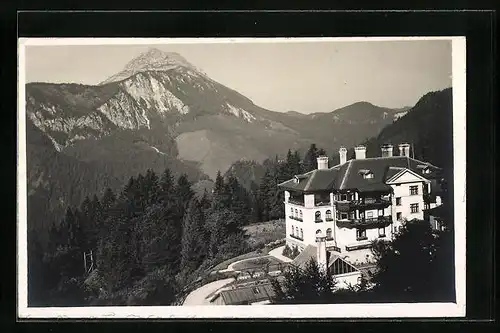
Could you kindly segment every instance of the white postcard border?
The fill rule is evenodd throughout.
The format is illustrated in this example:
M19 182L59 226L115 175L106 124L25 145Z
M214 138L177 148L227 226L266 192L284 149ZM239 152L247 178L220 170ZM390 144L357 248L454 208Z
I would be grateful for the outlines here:
M19 38L18 43L18 90L19 94L18 111L17 218L17 230L18 234L17 247L17 284L18 318L94 318L105 319L140 318L144 319L163 318L177 319L196 318L376 318L405 318L465 317L466 267L465 259L466 243L466 185L465 181L466 169L466 57L466 37L340 37L338 38L32 38ZM25 105L25 46L32 45L122 45L138 44L149 45L171 43L177 44L204 43L224 43L329 42L349 42L400 41L402 40L452 40L453 124L454 177L455 259L456 303L409 303L357 304L301 305L208 306L139 306L105 307L28 307L27 296L27 202Z

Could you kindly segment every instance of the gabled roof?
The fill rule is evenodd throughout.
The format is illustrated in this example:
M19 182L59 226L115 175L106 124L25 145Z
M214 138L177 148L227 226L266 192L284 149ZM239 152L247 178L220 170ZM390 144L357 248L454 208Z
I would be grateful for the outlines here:
M316 260L317 258L317 247L312 245L308 245L305 249L301 251L298 255L291 263L291 264L300 268L304 268L307 263L312 259Z
M317 247L312 245L308 245L291 263L291 264L300 268L304 269L306 265L311 259L317 262ZM360 271L356 267L341 258L337 255L330 251L329 254L327 266L330 268L337 261L343 262L346 266L350 267L350 271Z
M269 283L257 285L239 288L235 289L225 290L220 292L220 296L224 300L224 304L229 305L235 305L240 304L257 302L267 300L271 298L275 295L272 285Z
M403 170L408 169L427 179L431 179L436 177L441 169L428 163L404 156L395 156L391 157L382 157L359 159L352 159L341 165L337 165L329 169L323 170L315 170L301 175L301 180L297 183L292 179L279 184L281 188L294 191L309 192L353 189L361 192L380 191L390 191L391 187L386 184L387 180ZM368 171L373 174L373 178L364 178L362 174ZM429 173L422 174L422 169L429 169Z

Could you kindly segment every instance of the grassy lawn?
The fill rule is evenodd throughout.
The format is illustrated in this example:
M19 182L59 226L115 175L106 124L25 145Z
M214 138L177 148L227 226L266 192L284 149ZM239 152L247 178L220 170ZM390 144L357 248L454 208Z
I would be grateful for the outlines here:
M277 269L278 265L282 263L283 262L271 256L267 256L269 257L264 257L247 260L238 263L233 266L234 271L235 270L261 269L269 265L271 271Z
M217 271L227 269L229 265L237 261L246 259L259 257L265 254L261 253L256 252L258 251L251 251L253 252L246 253L239 256L228 259L218 264L212 268L211 267L211 271Z
M286 236L285 224L285 220L277 220L260 223L256 223L243 227L249 237L248 242L250 246L264 245L282 238Z

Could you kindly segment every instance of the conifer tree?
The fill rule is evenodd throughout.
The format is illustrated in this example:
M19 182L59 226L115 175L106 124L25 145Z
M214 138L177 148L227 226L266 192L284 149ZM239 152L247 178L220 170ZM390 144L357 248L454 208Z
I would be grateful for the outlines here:
M160 184L160 189L159 200L163 202L170 200L168 199L173 197L174 185L174 179L171 172L169 168L166 168L161 177Z
M205 229L205 218L201 204L195 197L190 202L183 221L182 247L181 252L181 265L183 269L190 270L195 270L202 262L205 258L207 254L209 237L207 232Z

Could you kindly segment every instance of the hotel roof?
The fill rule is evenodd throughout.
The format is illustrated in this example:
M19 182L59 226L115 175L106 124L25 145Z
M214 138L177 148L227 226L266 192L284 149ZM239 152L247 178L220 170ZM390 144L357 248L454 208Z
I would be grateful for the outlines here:
M441 169L429 163L421 161L405 156L394 156L392 157L381 157L358 159L352 159L341 165L337 165L329 169L318 170L318 169L311 171L279 184L282 189L304 192L310 192L351 189L355 189L361 192L384 191L390 191L391 187L386 184L386 181L402 170L408 169L422 176L427 179L435 178ZM373 174L373 178L365 178L364 176L368 171ZM422 174L422 170L428 170L428 173Z

